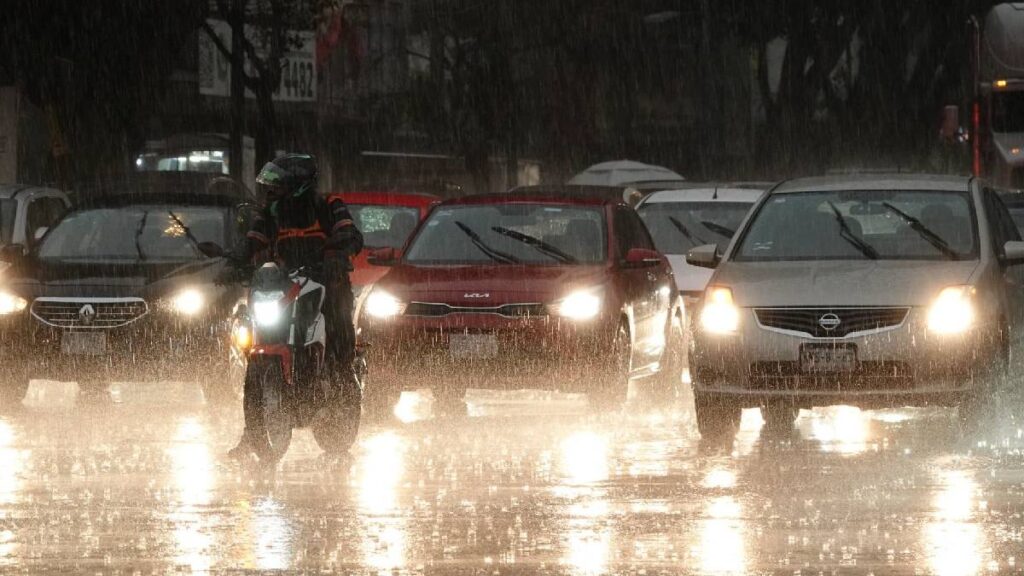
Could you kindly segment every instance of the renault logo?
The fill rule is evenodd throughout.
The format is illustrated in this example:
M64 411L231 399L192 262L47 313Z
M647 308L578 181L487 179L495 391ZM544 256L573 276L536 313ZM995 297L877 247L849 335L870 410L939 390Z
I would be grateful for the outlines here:
M818 323L823 329L830 332L838 327L841 323L841 319L834 313L828 313L823 315L819 318Z
M94 308L91 304L86 304L79 310L78 314L80 319L84 325L91 325L94 320L96 316L96 312Z

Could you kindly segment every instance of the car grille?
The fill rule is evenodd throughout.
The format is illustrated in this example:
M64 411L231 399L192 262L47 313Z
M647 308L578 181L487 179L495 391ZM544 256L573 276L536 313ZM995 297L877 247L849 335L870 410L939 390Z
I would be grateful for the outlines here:
M547 316L545 305L536 303L516 304L510 304L494 307L461 307L440 303L433 303L411 302L405 310L405 316L436 317L442 317L452 314L492 314L512 318L517 318L541 316Z
M758 322L762 327L802 333L818 338L837 338L860 332L878 330L898 326L903 323L909 311L906 307L877 307L873 308L759 308L754 310ZM838 320L832 329L826 329L822 320L827 317L834 322Z
M148 306L144 300L136 298L109 300L70 300L41 298L34 301L31 309L33 316L45 324L62 328L103 329L120 327L134 322L148 313Z

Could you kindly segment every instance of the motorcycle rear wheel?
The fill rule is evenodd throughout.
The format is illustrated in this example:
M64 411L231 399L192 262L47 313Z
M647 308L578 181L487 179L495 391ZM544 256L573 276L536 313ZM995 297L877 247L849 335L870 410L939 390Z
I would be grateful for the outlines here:
M288 408L285 396L285 378L280 360L276 358L251 359L248 364L245 379L246 396L251 399L244 407L245 421L253 449L260 461L266 464L275 464L284 456L290 444L293 426L292 415Z
M355 441L360 426L362 407L362 394L358 382L347 383L343 392L329 399L327 405L319 410L311 425L313 435L320 448L329 454L334 455L343 453L349 450Z

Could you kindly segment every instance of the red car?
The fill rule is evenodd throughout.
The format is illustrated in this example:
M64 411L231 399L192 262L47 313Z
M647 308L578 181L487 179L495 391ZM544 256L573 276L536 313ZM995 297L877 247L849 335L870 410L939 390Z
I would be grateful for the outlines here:
M368 350L370 371L363 404L372 410L383 411L394 405L403 389L432 388L443 410L463 411L466 388L538 388L589 393L592 403L609 409L625 401L630 379L657 377L657 389L673 391L683 375L683 313L667 260L656 251L645 226L633 210L617 201L529 193L477 196L448 201L437 206L417 230L404 253L392 248L375 251L370 260L393 268L368 294L358 319Z
M430 208L442 200L438 197L430 194L395 192L344 192L330 195L342 199L349 207L357 226L364 235L365 248L354 260L354 270L351 276L353 285L359 287L371 285L387 272L387 268L373 265L368 262L368 255L373 249L386 248L401 249L417 225L428 213Z

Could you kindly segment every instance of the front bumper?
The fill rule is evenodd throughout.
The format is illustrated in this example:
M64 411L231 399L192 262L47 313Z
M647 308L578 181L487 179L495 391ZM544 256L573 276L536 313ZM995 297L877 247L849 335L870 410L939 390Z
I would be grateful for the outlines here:
M533 388L564 391L588 391L610 368L613 359L610 353L617 324L605 319L579 323L546 316L524 319L485 318L476 317L464 318L455 313L442 321L402 318L385 321L363 322L361 335L366 348L370 381L382 381L405 389L447 387L506 389ZM478 336L496 343L496 347L477 354L460 355L452 342L453 337Z
M759 324L752 309L743 309L739 331L732 335L711 335L695 326L691 340L691 372L695 394L708 398L719 398L750 407L778 400L804 406L846 404L870 407L909 405L953 405L977 389L979 379L999 354L998 329L995 323L978 325L965 333L953 336L935 336L926 329L925 308L911 308L902 324L842 338L818 338L767 328ZM850 371L810 373L801 363L801 349L807 345L846 347L855 349L856 363Z
M92 380L126 380L130 381L201 380L227 372L230 359L227 323L213 315L186 319L169 313L153 312L131 324L110 329L70 330L47 325L27 313L17 318L0 318L0 359L9 377L83 381ZM104 344L102 354L95 350L70 354L62 342L69 332L103 334Z

